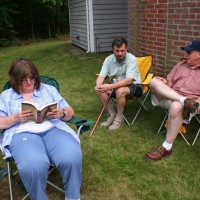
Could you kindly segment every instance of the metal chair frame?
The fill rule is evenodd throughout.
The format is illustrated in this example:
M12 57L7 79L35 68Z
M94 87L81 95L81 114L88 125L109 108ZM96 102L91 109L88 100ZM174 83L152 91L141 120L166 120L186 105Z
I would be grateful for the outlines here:
M158 134L163 133L168 131L166 129L162 131L161 132L162 128L163 128L168 116L168 110L164 109L165 113L165 115L157 132ZM198 132L197 132L192 144L192 146L195 144L196 140L197 139L200 132L200 128L199 128ZM184 135L180 130L179 132L180 134L183 138L187 144L188 145L190 146L190 144ZM195 118L199 123L200 125L200 122L199 115L196 115L192 118Z

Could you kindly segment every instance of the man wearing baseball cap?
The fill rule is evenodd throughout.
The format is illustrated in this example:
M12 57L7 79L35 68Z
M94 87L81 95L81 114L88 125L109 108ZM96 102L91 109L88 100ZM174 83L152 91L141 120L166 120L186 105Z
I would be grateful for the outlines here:
M167 78L160 77L156 77L152 79L149 85L152 91L152 104L155 106L160 106L169 109L168 120L168 127L166 137L164 143L153 151L147 153L146 158L156 161L160 160L163 158L172 154L172 146L178 134L183 122L187 124L196 113L200 114L200 109L199 105L200 101L200 41L195 40L187 46L180 48L186 51L186 57L180 62L176 64L172 70L168 75Z

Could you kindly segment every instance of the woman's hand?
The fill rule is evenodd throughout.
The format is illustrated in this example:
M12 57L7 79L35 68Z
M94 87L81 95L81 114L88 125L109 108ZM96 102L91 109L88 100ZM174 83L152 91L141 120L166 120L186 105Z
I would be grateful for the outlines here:
M61 119L64 121L67 121L71 119L72 117L73 115L74 117L74 112L73 108L69 106L70 107L68 107L61 109L57 109L59 108L54 109L50 112L47 113L46 117L52 119L54 118ZM63 110L65 110L65 117L64 114L64 112ZM64 117L63 119L63 115Z
M55 118L59 119L63 117L63 110L61 109L55 108L57 109L54 109L46 114L47 119L48 118L52 118L51 119Z
M23 111L22 111L18 113L13 116L15 121L18 122L24 122L28 120L29 120L29 118L33 116L33 112L30 110L25 110Z
M25 110L27 111L22 111L17 113L14 115L13 115L6 117L0 117L0 129L5 129L9 128L17 123L25 122L25 121L29 120L29 117L33 116L33 112L29 110Z

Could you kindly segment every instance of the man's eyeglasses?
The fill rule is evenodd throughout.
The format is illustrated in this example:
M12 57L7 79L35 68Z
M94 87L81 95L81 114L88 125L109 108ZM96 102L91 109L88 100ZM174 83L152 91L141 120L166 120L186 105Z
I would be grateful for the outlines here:
M23 84L27 84L29 82L33 83L33 81L34 83L37 77L35 74L34 76L28 77L24 79L21 79L21 83Z

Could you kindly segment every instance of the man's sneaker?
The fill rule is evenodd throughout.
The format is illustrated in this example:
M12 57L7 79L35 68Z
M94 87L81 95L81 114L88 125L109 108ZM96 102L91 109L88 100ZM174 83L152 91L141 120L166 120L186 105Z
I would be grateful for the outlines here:
M111 125L113 122L115 118L115 116L111 117L112 116L108 117L106 121L101 123L101 126L107 127Z
M115 118L111 126L109 126L109 130L114 130L119 128L123 125L124 121L123 117L122 119L119 119Z
M170 156L172 154L172 150L167 150L162 146L159 147L155 150L151 152L149 152L146 154L146 158L150 159L151 160L157 161L162 159L163 158L167 156Z
M188 98L186 98L184 102L184 106L182 116L183 114L183 119L185 119L189 117L191 113L192 114L195 114L198 109L199 105L199 103L197 102L195 102L195 100Z

